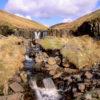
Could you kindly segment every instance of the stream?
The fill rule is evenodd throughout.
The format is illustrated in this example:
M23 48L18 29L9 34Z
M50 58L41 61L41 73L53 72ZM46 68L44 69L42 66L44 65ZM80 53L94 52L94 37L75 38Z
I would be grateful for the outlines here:
M36 96L37 100L60 100L61 96L58 92L58 91L53 81L50 77L45 78L42 80L41 80L44 86L45 87L41 87L37 85L37 80L33 79L32 77L36 74L38 73L35 73L34 75L33 65L34 67L35 62L33 58L29 57L29 55L33 48L38 54L38 50L39 52L40 50L39 46L35 46L34 48L34 45L31 49L29 46L26 50L25 61L24 65L28 76L29 78L29 84L31 89L35 91Z

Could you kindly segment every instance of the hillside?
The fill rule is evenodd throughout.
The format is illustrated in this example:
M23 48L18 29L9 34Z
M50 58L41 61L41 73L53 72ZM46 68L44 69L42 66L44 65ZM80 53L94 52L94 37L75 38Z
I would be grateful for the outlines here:
M15 31L15 28L18 32L18 35L19 33L20 35L19 30L22 31L26 31L41 30L46 30L47 28L47 27L35 21L33 21L20 17L17 16L4 11L0 10L0 30L2 31L0 33L3 33L4 34L2 30L1 29L4 29L2 28L6 29L5 28L8 29L7 31L11 30L9 31L13 30L11 31ZM8 32L4 32L6 33ZM14 32L10 32L12 33Z
M81 17L72 22L68 23L63 23L51 26L51 29L68 30L69 30L75 33L76 33L76 32L81 34L82 32L85 33L85 32L95 34L95 33L99 34L100 32L100 10L98 10L96 11Z
M1 10L0 13L0 25L8 23L9 24L16 27L21 28L30 28L41 29L44 30L42 29L47 29L47 27L35 21L33 21L20 17L17 16L9 13Z

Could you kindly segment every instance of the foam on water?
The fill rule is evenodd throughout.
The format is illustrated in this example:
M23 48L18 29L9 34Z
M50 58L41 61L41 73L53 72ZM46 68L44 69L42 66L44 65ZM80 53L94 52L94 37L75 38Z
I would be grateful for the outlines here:
M56 88L52 89L54 88L42 88L38 87L35 80L33 80L35 81L31 80L31 87L34 91L35 90L37 98L37 100L59 100L61 96L59 95L57 89Z

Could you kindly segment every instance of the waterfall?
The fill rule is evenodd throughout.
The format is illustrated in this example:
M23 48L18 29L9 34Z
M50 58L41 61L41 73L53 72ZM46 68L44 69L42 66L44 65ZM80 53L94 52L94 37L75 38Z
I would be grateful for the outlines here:
M46 77L43 81L45 87L43 88L38 87L35 80L30 80L30 86L34 91L35 89L36 97L37 95L37 100L58 100L62 97L58 94L58 91L55 86L52 80L53 79L47 78Z
M42 96L36 83L36 81L32 81L31 79L30 84L32 85L30 85L33 90L35 90L37 98L37 100L43 100Z
M41 33L39 32L34 32L35 34L35 39L40 39L40 37Z

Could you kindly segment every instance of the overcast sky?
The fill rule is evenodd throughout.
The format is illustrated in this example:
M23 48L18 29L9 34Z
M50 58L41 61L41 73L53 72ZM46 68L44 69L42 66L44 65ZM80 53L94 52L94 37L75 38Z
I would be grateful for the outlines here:
M76 19L77 18L83 15L91 12L97 10L95 9L100 9L100 0L0 0L0 9L2 9L10 12L17 15L18 16L24 17L32 20L35 20L49 26L57 23L64 22L69 22Z

